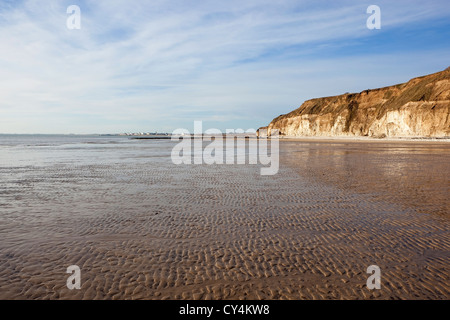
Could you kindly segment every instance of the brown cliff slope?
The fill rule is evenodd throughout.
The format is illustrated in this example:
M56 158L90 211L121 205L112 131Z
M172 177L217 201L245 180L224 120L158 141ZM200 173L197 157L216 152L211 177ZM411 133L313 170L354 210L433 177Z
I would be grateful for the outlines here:
M276 118L268 125L268 130L278 129L281 135L292 136L352 136L391 137L445 137L450 136L450 67L441 72L413 79L405 83L392 86L355 93L309 100L305 102L297 109L289 113Z

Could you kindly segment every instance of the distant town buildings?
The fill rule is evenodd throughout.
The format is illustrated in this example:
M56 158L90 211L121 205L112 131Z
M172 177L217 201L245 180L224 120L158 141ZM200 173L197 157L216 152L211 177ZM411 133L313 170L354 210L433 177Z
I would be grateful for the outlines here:
M149 132L139 132L137 133L121 133L117 135L122 136L167 136L170 134L168 133Z

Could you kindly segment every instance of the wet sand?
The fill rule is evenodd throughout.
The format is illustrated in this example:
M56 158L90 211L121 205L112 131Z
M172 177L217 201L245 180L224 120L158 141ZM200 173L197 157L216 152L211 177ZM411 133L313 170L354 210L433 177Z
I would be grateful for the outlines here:
M70 161L71 154L58 157L63 149L53 149L56 158L33 165L19 162L0 166L0 299L450 299L450 206L449 199L450 145L442 143L383 143L324 141L280 141L280 172L274 176L260 176L259 165L173 165L170 160L171 142L158 142L159 153L153 154L153 141L137 141L132 147L116 148L97 158L84 149L77 161ZM81 269L81 290L69 290L66 286L66 267L77 264ZM366 268L377 264L381 269L381 290L368 290Z

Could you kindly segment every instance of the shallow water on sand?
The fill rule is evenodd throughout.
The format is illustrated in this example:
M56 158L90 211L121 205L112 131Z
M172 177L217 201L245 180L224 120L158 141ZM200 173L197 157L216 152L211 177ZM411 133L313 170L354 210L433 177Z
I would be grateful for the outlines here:
M69 136L0 136L0 299L344 299L450 299L449 169L450 143L398 142L280 141L280 171L275 176L260 176L260 165L173 165L169 156L175 143L168 140L131 140L121 137ZM381 290L368 290L366 268L377 264L381 269ZM81 270L81 290L68 290L66 268L77 264Z

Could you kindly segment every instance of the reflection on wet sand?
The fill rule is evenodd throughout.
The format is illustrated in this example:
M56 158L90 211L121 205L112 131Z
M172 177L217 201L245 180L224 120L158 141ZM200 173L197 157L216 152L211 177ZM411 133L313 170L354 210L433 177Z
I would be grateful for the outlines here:
M291 156L284 156L285 163L296 170L302 176L360 193L370 194L382 200L404 205L417 211L449 216L450 212L450 179L448 175L450 168L450 143L392 142L388 143L355 141L351 142L322 141L316 142L284 142L283 151Z

